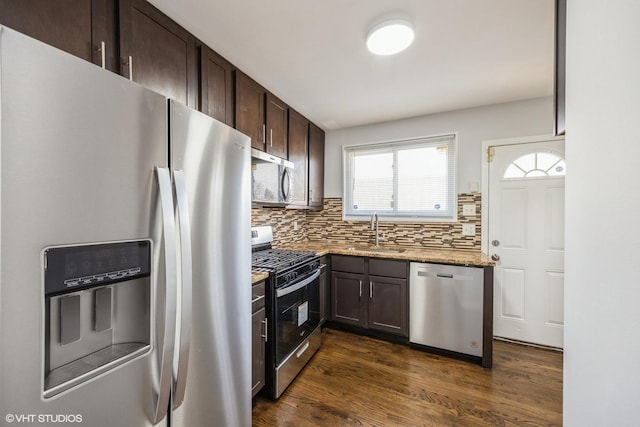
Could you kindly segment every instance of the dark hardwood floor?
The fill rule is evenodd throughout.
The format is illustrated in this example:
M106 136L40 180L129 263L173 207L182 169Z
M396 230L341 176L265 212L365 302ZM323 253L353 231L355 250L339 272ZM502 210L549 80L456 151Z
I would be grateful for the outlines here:
M415 350L405 345L395 344L331 329L324 329L322 347L277 403L259 396L253 409L253 426L492 426L560 426L562 422L562 353L496 341L494 347L494 370L489 370L477 365Z

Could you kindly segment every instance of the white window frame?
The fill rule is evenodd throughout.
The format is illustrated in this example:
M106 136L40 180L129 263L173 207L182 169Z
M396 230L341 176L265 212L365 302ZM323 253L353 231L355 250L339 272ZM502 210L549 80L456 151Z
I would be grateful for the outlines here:
M373 211L366 211L359 214L354 213L350 206L353 206L352 197L352 189L353 183L350 176L351 162L351 153L366 151L378 151L382 152L411 147L442 145L444 137L452 140L446 143L451 151L450 166L452 170L449 174L450 185L448 197L451 209L439 215L423 214L415 212L402 215L389 215L385 212L378 213L380 219L389 222L458 222L457 191L458 136L456 131L444 134L366 144L343 146L343 199L342 220L347 221L369 221ZM393 186L398 186L396 181Z

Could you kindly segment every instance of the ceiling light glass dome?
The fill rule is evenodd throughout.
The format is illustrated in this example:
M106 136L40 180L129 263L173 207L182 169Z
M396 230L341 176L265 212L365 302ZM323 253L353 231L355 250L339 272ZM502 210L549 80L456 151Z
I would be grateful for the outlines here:
M367 46L368 50L375 54L384 56L398 53L404 50L410 46L414 39L414 31L412 27L407 21L401 20L387 20L373 27L369 32L367 39Z

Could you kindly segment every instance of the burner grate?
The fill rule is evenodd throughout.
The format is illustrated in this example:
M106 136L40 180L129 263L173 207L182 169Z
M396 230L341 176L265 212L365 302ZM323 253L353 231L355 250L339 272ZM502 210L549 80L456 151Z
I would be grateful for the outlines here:
M316 256L314 252L308 251L280 250L278 249L269 249L252 253L252 269L255 271L263 271L267 272L272 271L278 271L301 263Z

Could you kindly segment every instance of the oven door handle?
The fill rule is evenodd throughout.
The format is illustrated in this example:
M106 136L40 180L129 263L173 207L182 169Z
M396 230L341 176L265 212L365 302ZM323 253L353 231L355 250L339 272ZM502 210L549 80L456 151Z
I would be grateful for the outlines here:
M291 285L283 288L277 289L276 294L277 298L287 295L296 291L310 284L320 276L320 270L318 269L309 277Z

